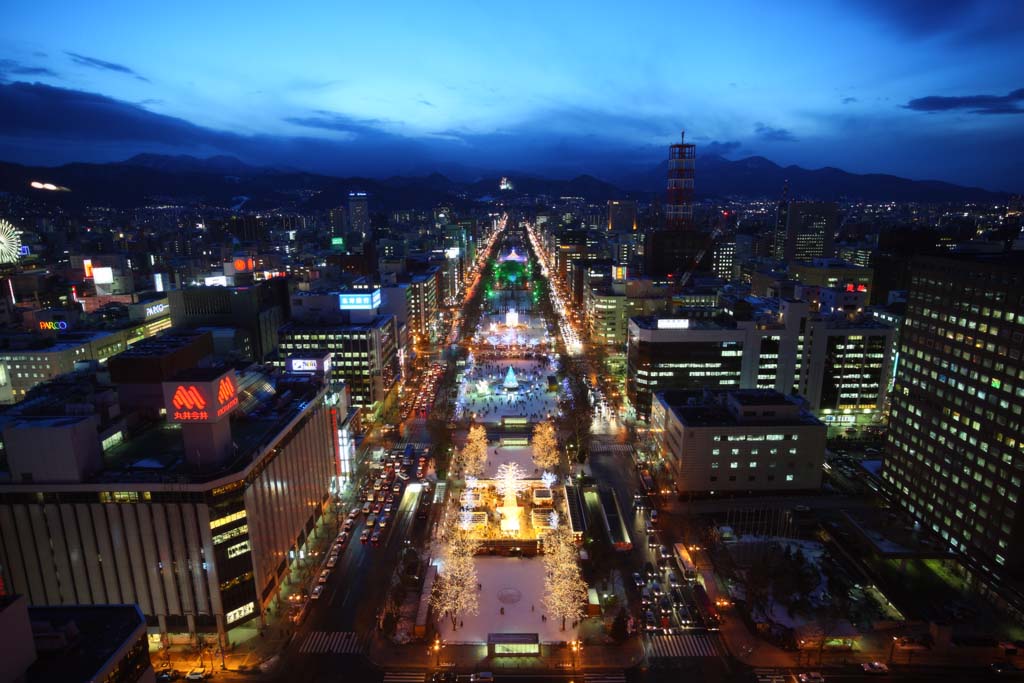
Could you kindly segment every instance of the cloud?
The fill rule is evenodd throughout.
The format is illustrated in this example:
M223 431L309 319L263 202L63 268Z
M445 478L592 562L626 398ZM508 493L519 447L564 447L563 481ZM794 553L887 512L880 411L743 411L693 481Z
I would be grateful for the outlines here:
M849 104L858 102L858 99L855 97L850 96L846 97L843 97L841 101L842 104Z
M742 145L739 141L719 141L715 140L698 146L698 152L702 155L726 156L738 152Z
M419 99L418 102L419 103L426 106L432 107L436 107L436 105L428 100L424 99Z
M382 132L381 127L385 122L378 119L358 119L334 112L322 110L315 110L312 116L299 116L287 117L282 120L288 123L303 127L357 135L362 134L376 134Z
M58 74L49 68L24 64L12 59L0 59L0 80L6 75L23 76L37 76L58 77Z
M130 75L141 81L150 82L147 78L143 77L132 69L124 65L87 56L72 52L65 52L75 63L92 68Z
M754 133L760 140L768 142L794 142L798 139L788 129L772 127L760 122L755 123Z
M963 42L983 44L990 43L995 39L1011 37L1015 40L1019 37L1019 27L1024 18L1024 4L1013 0L1002 2L990 0L849 0L854 7L862 10L888 24L907 36L924 39L945 36Z
M1004 96L992 95L948 96L928 96L910 100L904 107L911 110L927 112L966 110L978 114L1024 114L1024 108L1020 107L1018 103L1024 102L1024 88L1013 91Z

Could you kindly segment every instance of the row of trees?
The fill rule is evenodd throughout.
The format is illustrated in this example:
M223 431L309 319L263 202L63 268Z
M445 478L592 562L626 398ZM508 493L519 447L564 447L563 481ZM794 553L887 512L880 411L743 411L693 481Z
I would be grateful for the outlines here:
M464 477L479 477L483 472L488 460L488 442L486 428L478 423L470 427L465 445L459 452L453 470L462 472ZM538 469L545 471L557 471L561 463L561 455L554 425L549 421L539 423L534 427L531 444L533 448L533 460Z
M584 615L584 606L588 599L586 582L583 580L577 560L577 550L573 533L566 525L559 525L544 537L545 596L542 601L548 613L561 620L561 630L565 630L567 620L579 621Z

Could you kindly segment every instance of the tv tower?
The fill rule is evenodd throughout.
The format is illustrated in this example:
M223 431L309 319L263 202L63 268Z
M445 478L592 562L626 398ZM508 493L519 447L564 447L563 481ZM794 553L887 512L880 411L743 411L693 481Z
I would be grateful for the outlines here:
M681 131L680 143L672 144L669 149L669 161L667 181L666 228L679 230L688 230L693 228L693 205L695 158L695 144L685 142L685 131Z

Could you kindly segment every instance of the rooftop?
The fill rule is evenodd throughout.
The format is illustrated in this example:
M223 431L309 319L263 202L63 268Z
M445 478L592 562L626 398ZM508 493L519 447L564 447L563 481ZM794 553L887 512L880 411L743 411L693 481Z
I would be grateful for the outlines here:
M136 631L146 626L141 613L136 605L78 605L53 607L29 607L29 614L39 657L27 671L26 683L90 681L120 649L130 644Z

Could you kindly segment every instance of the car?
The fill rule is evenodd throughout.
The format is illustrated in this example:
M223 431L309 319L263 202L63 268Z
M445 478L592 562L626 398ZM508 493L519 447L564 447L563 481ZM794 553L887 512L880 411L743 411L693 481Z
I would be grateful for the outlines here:
M659 599L658 604L659 608L662 614L670 614L673 609L673 604L671 600L668 596L663 596Z
M431 683L456 683L458 679L457 674L453 671L437 671L432 674L431 679L430 678Z
M642 588L646 583L646 582L642 575L638 572L633 572L632 576L634 584L637 588Z
M655 597L660 596L664 594L664 590L659 582L655 581L651 585L652 592Z
M388 494L385 499L385 503L389 504L393 504L396 500L396 498L394 494Z
M671 559L672 554L668 547L662 544L659 549L659 553L661 558L667 559Z
M376 522L376 517L373 515L369 515L366 520L366 527L368 528L373 528Z
M379 491L382 487L383 483L380 479L374 481L373 486L374 491Z
M378 523L378 528L382 528L386 527L389 523L391 519L391 515L389 513L385 513L379 518Z
M645 587L641 591L641 605L648 605L653 603L653 597L649 589Z
M675 607L679 608L685 606L685 601L681 591L677 588L673 588L670 593L672 601Z
M680 580L677 574L673 571L669 569L667 578L669 586L673 588L677 588L682 585Z
M344 532L351 532L355 525L355 520L350 519L346 521L343 527Z
M654 549L661 545L660 539L657 534L653 534L648 537L648 547L653 550Z
M318 578L318 583L323 584L329 579L331 573L329 569L323 569Z
M392 493L396 494L400 493L402 489L402 484L399 482L397 482L393 484L392 489Z
M381 531L375 531L371 537L371 541L372 545L379 545L381 537Z
M657 525L658 521L658 510L651 508L649 515L650 523L653 525Z
M653 631L657 630L658 626L657 622L654 615L652 611L647 610L644 617L645 625L645 629L648 631Z
M867 662L861 664L861 668L865 673L878 675L883 674L887 674L889 670L888 666L884 663L877 661Z
M351 537L351 533L348 531L343 531L337 538L336 543L343 545L347 544Z
M312 591L311 595L311 599L318 600L321 596L324 590L325 586L323 585L316 585Z
M383 507L383 502L379 502L374 505L373 510L373 514L376 515L380 514L381 511Z
M1009 675L1012 677L1021 671L1019 668L1008 662L996 662L990 665L989 669L991 673L997 676L1002 676Z
M798 675L798 679L799 683L824 683L826 678L819 672L806 672Z
M645 574L648 578L654 578L658 576L658 572L654 566L651 562L646 562L644 566Z
M175 669L165 669L156 676L156 680L161 683L164 683L177 680L181 675L179 671Z
M368 530L364 530L360 536L360 540L363 544L367 543L370 537L370 533L372 533Z
M370 511L372 506L372 502L369 500L367 500L362 509L362 512L365 516L365 514L369 514Z
M329 569L333 569L336 565L338 561L338 554L333 554L329 556L326 566Z
M493 673L489 672L478 672L471 675L469 679L471 683L492 683L495 679Z
M204 680L209 677L204 667L198 667L189 671L189 673L185 676L185 680L192 681L200 681Z

